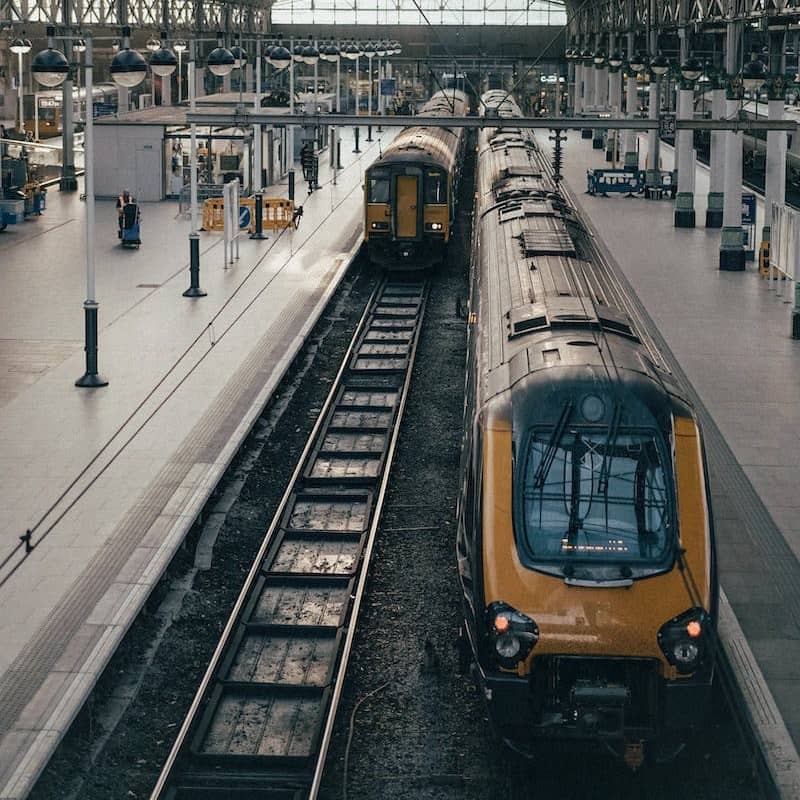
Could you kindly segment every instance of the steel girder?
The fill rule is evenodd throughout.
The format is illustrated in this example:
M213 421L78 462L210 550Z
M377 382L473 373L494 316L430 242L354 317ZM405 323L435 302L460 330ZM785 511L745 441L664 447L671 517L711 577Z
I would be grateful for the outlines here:
M0 25L20 23L66 25L64 6L70 7L69 24L80 28L115 27L125 24L142 29L166 27L170 31L187 30L204 32L225 29L241 30L249 32L265 32L269 30L271 0L0 0Z
M698 29L731 21L751 21L764 19L775 25L797 22L800 17L800 0L586 0L567 0L568 23L572 41L580 39L582 43L591 43L596 34L612 32L622 34L632 31L640 33L653 27L663 31L673 30L685 26L692 26Z

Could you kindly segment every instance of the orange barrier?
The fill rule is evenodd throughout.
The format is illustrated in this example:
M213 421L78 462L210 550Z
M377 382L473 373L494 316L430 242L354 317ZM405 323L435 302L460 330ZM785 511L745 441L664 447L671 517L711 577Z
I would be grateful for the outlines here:
M286 229L292 226L296 227L294 201L285 199L271 198L263 198L262 203L262 229L276 231Z
M205 231L224 231L224 202L222 198L209 198L204 201L202 219L201 229Z
M280 231L296 225L294 201L285 199L264 197L262 201L262 230ZM203 231L224 231L224 202L222 198L208 198L203 204L202 227ZM249 209L248 222L246 226L248 233L253 233L255 229L255 197L240 198L240 221L242 217L241 210L244 206Z

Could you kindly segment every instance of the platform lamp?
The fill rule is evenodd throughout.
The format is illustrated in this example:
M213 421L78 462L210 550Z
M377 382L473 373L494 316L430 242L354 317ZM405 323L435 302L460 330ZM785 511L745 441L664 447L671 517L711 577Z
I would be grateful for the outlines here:
M190 125L190 232L189 236L190 254L190 287L181 294L185 297L194 298L203 297L208 294L199 286L200 261L198 223L197 125L194 121ZM224 46L222 31L216 34L216 47L207 55L206 64L213 75L223 77L232 71L235 59L231 51ZM195 52L195 43L192 42L187 70L189 109L192 114L196 111Z
M24 135L25 130L24 125L24 110L23 87L23 55L29 53L32 48L30 40L25 37L23 32L23 36L15 38L10 45L9 49L18 56L18 92L19 122L18 131Z
M242 46L242 40L241 33L237 33L236 44L229 49L234 58L234 66L238 71L239 92L240 96L240 103L243 103L243 76L242 72L248 60L248 56L247 52Z
M87 37L84 67L86 72L85 87L87 98L85 136L86 240L87 298L84 303L86 371L74 384L79 387L90 388L106 386L109 382L98 374L97 364L98 318L98 304L95 298L94 231L94 190L92 80L93 64L91 37ZM48 48L35 56L30 69L38 83L49 88L61 85L67 77L70 67L66 57L59 51L54 49L55 28L47 27Z
M80 55L86 51L86 41L81 38L73 40L72 49L76 62L77 68L75 72L76 83L76 87L78 91L78 111L79 119L83 111L83 104L80 98ZM38 128L35 133L36 139L40 138Z
M182 55L188 48L186 41L182 39L178 39L173 44L172 50L176 53L177 61L177 76L178 104L182 103L183 96L182 93Z
M149 62L151 71L162 79L162 105L164 101L163 81L174 73L178 64L178 60L174 52L166 46L167 36L167 32L162 30L158 48L151 50L151 54Z

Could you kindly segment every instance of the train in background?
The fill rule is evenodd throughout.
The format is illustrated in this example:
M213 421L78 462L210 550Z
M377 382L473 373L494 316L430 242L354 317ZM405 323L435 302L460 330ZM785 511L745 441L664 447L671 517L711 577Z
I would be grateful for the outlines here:
M412 126L402 130L365 173L364 194L364 237L370 262L389 270L419 270L429 268L442 260L453 232L465 137L463 128L433 128ZM457 88L436 92L420 109L418 117L465 116L469 106L468 96Z
M25 130L31 132L36 139L46 139L61 135L63 131L63 93L61 89L54 89L25 94L23 98L24 124ZM112 83L94 85L92 95L93 101L94 117L117 113L119 88ZM75 123L83 123L87 99L85 88L74 87L72 92L73 98L73 119Z
M628 291L602 257L529 130L488 127L479 133L474 246L472 265L461 484L457 515L457 559L465 617L460 638L462 667L470 670L487 702L492 728L513 748L526 752L549 743L608 751L635 769L649 756L663 761L679 753L693 730L703 725L711 704L715 662L718 594L713 528L702 434L690 402L652 341ZM484 94L484 104L506 119L522 116L516 102L501 91Z

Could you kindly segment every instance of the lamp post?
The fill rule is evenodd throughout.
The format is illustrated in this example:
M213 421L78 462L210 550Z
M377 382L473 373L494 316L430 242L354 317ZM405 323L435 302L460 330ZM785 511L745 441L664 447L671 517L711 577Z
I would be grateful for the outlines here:
M178 103L181 104L183 99L182 88L182 55L187 49L187 43L182 39L174 41L173 50L177 55L177 79L178 99Z
M85 170L84 175L86 199L86 272L87 297L84 303L86 368L84 375L75 382L76 387L95 388L107 385L108 381L98 373L98 303L95 296L95 269L94 246L95 210L93 148L93 55L92 38L87 36L84 66L86 75L84 84L87 100L85 126ZM47 28L48 39L48 49L34 56L31 68L33 75L40 84L52 88L63 83L69 71L69 64L63 54L53 48L56 31L51 27ZM132 88L142 81L146 73L147 65L141 55L127 48L131 29L123 28L123 48L114 58L111 65L112 78L119 84Z
M181 294L185 297L194 298L207 296L206 292L200 288L199 281L200 260L199 255L198 211L197 139L197 125L193 121L190 126L190 232L189 236L190 256L190 287ZM222 32L217 32L217 47L209 53L206 62L210 71L215 75L224 77L232 71L235 59L231 51L223 46ZM196 43L192 40L187 73L190 110L193 114L196 109L195 53ZM211 155L209 144L209 160Z
M83 104L80 97L80 55L86 51L86 43L84 39L80 38L73 41L72 49L75 56L77 69L75 70L76 86L78 93L78 118L80 119L83 112ZM35 137L38 141L39 137L38 124L35 133ZM84 91L85 94L85 86Z
M23 36L15 38L10 46L11 52L17 54L18 58L18 104L19 122L18 131L24 135L25 131L24 123L23 72L23 55L29 53L32 47L30 40L24 37L24 30Z
M341 55L340 48L332 42L320 48L320 58L331 63L336 63L336 76L335 109L336 114L340 112L340 69ZM332 124L331 129L330 143L331 153L330 161L333 171L333 181L336 182L337 176L337 170L341 169L338 136L338 127Z
M154 50L148 46L151 51L150 62L151 71L156 75L160 77L162 81L162 106L167 93L164 88L166 79L168 86L169 76L173 74L177 67L178 61L175 55L166 45L167 33L162 30L160 42L157 40L158 47ZM153 102L155 105L155 97L154 80L153 83Z

